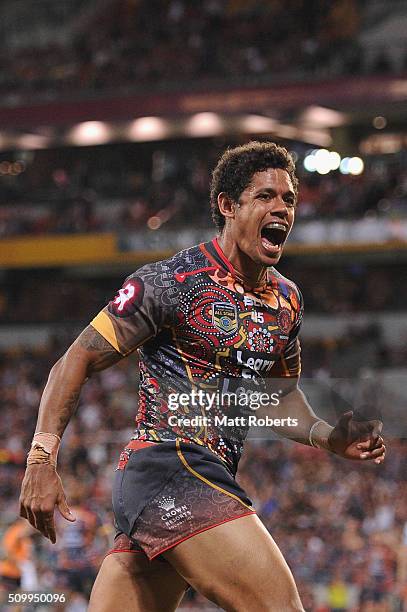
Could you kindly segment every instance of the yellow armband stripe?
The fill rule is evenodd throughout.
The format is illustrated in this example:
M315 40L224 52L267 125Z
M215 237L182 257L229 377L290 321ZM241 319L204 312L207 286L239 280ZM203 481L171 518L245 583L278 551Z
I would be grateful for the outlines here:
M123 354L119 347L116 335L113 324L107 314L103 310L89 323L121 354Z

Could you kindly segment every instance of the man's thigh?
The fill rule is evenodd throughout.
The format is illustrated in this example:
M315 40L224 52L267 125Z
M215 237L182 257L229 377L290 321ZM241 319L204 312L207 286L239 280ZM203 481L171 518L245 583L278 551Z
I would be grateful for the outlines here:
M129 612L171 612L177 609L188 586L186 582L168 562L160 560L149 561L143 553L116 552L108 555L103 562L92 590L88 612L112 612L112 610L125 610Z
M169 550L163 555L186 581L202 594L227 611L258 612L295 612L304 610L291 572L278 547L257 516L252 515L237 519L210 529L191 538Z

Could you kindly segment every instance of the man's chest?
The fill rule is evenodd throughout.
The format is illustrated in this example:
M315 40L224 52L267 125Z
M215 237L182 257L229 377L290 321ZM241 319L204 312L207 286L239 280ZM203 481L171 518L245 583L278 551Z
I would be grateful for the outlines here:
M199 362L224 371L230 370L236 375L243 375L246 369L260 374L268 372L284 350L297 315L296 308L288 295L284 295L276 289L269 288L261 293L237 292L213 283L203 281L193 285L180 294L177 309L177 323L174 333L176 345L182 355L196 366Z

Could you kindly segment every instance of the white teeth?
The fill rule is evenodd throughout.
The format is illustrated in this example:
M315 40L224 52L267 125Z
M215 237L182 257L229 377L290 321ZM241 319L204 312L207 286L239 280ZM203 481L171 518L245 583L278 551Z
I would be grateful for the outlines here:
M271 229L280 229L286 232L287 231L287 227L283 224L277 222L273 222L264 226L264 228Z

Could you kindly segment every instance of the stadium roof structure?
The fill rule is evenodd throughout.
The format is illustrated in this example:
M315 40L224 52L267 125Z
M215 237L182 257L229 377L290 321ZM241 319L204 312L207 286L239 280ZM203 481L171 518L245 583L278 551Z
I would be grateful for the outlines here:
M71 145L93 145L124 141L143 141L185 137L206 137L232 133L268 135L283 139L301 141L319 146L334 146L340 151L340 144L335 143L336 133L343 128L340 139L357 148L360 141L380 128L371 127L375 117L385 115L388 127L399 132L407 123L407 76L364 76L360 77L338 77L321 81L295 82L264 87L245 87L170 93L106 95L101 99L73 99L62 101L52 100L5 106L0 107L0 150L32 149Z

